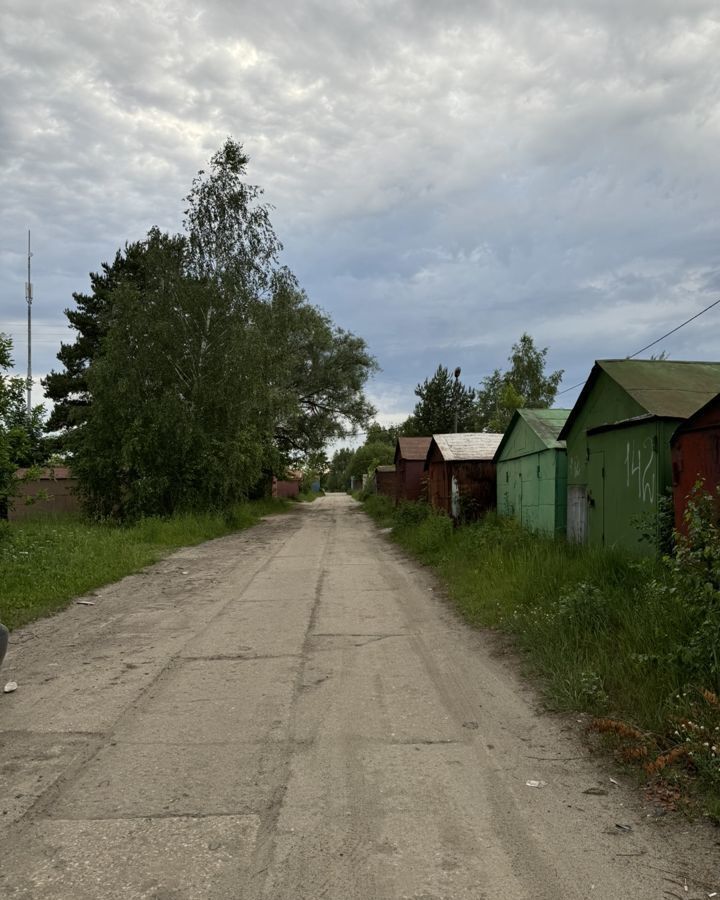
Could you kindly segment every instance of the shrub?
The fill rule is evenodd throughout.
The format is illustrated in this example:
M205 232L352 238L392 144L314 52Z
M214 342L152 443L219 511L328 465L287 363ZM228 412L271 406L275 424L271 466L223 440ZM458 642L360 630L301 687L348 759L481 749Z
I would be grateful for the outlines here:
M686 534L677 534L675 554L667 559L673 576L675 589L682 600L690 619L691 629L687 643L681 649L681 655L692 676L702 680L716 692L720 692L720 528L718 524L718 502L720 498L720 485L712 496L700 481L691 492L684 516Z

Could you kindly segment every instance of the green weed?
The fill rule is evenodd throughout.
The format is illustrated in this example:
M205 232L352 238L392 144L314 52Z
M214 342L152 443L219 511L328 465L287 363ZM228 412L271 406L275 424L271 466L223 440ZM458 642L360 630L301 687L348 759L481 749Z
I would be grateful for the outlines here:
M489 515L482 521L459 527L420 504L415 512L393 507L388 498L372 497L364 506L379 523L393 526L392 538L440 574L460 612L469 622L502 630L513 636L533 671L541 678L548 705L556 710L583 711L615 724L621 759L639 761L653 778L690 778L708 810L720 809L720 630L720 537L708 498L700 498L689 506L689 540L676 539L676 555L660 560L639 559L619 551L579 546L526 531L515 522ZM635 734L649 735L639 746Z
M0 530L0 621L12 630L65 607L72 598L119 579L167 555L180 547L191 545L252 526L264 515L288 509L283 501L259 500L235 506L227 512L198 515L184 514L168 518L146 518L127 526L91 523L80 518L70 517L5 524Z

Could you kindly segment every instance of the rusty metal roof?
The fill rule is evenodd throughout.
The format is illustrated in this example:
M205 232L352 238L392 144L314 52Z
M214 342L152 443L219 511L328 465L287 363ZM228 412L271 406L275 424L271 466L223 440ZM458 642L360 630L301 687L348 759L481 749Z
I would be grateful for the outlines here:
M385 473L395 473L396 469L395 465L378 465L376 468L376 472Z
M432 437L445 461L491 461L503 437L502 434L479 432L471 433L436 434Z
M558 436L571 412L569 409L535 409L523 408L515 411L501 442L495 454L495 460L497 461L511 433L520 419L524 420L547 449L565 449L565 440L559 440Z
M399 437L396 450L396 462L398 458L409 460L425 460L431 443L431 437Z
M720 390L720 362L621 359L621 360L597 360L588 379L560 434L560 438L566 438L573 423L598 378L603 371L611 378L650 415L671 418L686 419L711 400Z

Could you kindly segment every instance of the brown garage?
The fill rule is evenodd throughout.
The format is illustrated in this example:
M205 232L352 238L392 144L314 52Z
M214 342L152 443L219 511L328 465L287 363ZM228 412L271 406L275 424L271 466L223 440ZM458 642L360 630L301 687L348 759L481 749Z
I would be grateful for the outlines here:
M686 530L684 519L688 498L696 483L702 479L705 491L715 495L720 481L720 393L678 427L671 439L672 481L675 528L684 534Z
M426 460L432 437L401 437L397 439L395 454L395 464L397 475L397 501L416 501L427 498L427 476L425 470Z
M496 507L496 464L492 461L504 435L493 433L465 433L461 434L439 434L433 436L427 456L428 486L429 501L434 508L442 511L457 521L462 518L476 518L483 513Z

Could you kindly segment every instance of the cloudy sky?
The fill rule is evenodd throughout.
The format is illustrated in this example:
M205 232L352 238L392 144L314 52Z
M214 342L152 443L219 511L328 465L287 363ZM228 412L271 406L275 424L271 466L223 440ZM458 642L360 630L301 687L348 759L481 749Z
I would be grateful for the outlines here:
M14 336L17 367L26 367L24 299L27 229L32 229L36 376L52 369L73 291L88 288L88 272L154 225L178 231L191 178L229 134L243 143L251 158L249 180L263 186L289 264L313 302L327 310L338 324L365 337L382 368L369 390L385 422L411 411L414 387L439 365L463 366L463 381L474 386L505 358L524 329L549 350L549 365L567 370L563 388L584 380L595 358L626 356L720 297L720 7L716 0L291 0L280 2L145 0L3 0L0 16L0 329ZM720 306L661 345L674 358L719 359ZM569 391L557 403L570 406L578 391Z

